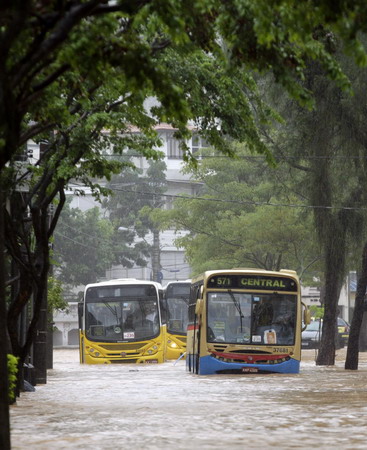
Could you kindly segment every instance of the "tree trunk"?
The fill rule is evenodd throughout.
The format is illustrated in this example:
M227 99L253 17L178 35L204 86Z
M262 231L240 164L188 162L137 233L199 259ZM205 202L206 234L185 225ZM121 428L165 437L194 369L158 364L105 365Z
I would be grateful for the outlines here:
M362 315L362 322L360 331L359 342L359 352L366 352L367 350L367 322L366 305L364 300L364 303Z
M320 347L316 362L317 365L334 365L335 361L335 331L337 316L337 305L339 296L335 285L329 284L326 288L325 303L324 316L322 326L322 331ZM331 282L337 281L336 277L328 275Z
M365 244L362 255L362 266L361 273L357 281L357 289L355 301L355 306L351 326L348 342L347 355L345 365L345 369L354 370L358 370L359 342L360 333L364 312L364 301L367 285L367 242Z
M345 230L342 224L335 225L333 234L330 228L325 251L325 292L324 315L319 353L316 362L317 365L334 365L335 361L335 350L336 332L338 309L338 302L342 285L345 265Z
M4 239L4 227L3 214L4 202L2 184L0 179L0 371L1 375L0 380L0 448L4 450L10 449L10 425L9 412L8 387L7 352L8 354L7 341L7 334L6 336L7 325L6 314L7 316L6 306L5 277Z
M52 308L48 307L49 303L48 292L48 284L47 287L47 335L46 340L47 338L46 351L46 369L52 369L53 367L53 329L54 325L53 318L53 313ZM49 278L53 276L53 266L54 265L50 264L49 274Z

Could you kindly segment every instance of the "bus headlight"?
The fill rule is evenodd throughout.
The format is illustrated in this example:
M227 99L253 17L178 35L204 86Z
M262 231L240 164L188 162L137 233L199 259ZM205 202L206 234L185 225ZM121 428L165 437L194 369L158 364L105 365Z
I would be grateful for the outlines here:
M91 347L89 350L89 352L93 355L91 356L98 357L100 356L100 354L97 350L96 352L95 349Z
M168 341L168 343L169 347L173 348L177 348L178 346L175 342L171 341Z
M158 347L157 345L153 345L153 346L149 348L146 352L146 354L151 355L157 352L158 351Z

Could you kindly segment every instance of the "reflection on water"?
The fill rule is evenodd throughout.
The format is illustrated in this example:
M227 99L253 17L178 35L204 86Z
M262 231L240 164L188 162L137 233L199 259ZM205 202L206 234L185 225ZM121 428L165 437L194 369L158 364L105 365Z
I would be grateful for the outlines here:
M366 447L367 437L366 419L367 409L367 355L363 357L359 371L344 371L342 353L335 367L315 367L312 350L304 351L300 375L227 375L197 376L185 372L185 361L155 365L121 365L81 366L78 361L78 350L54 350L54 369L49 371L47 385L36 386L36 392L23 393L16 406L11 407L12 448L46 450L73 448L79 449L202 449L313 448L328 448L361 449Z

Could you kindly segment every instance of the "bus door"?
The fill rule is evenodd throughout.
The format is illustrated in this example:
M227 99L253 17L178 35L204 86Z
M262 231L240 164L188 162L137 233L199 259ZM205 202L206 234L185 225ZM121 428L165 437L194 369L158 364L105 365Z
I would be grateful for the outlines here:
M197 375L199 373L200 359L201 343L201 339L202 319L204 307L204 300L202 296L203 290L202 286L198 292L198 297L196 301L195 310L194 333L194 346L193 344L194 352L194 371Z
M167 337L167 305L165 297L163 290L159 289L159 300L160 322L160 327L164 344L163 351L163 355L164 361L166 357Z
M79 337L79 349L80 363L84 363L84 338L83 321L83 317L84 303L79 301L78 306L78 317Z

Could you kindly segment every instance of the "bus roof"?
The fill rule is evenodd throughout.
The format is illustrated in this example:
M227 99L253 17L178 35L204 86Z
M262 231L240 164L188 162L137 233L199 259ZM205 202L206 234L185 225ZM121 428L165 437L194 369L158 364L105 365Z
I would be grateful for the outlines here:
M140 285L152 285L156 286L157 289L162 289L162 285L159 283L154 281L144 280L140 280L133 278L121 278L119 279L114 279L100 282L87 284L85 287L85 290L91 287L101 287L105 286L124 285L131 285L135 284Z
M188 279L184 280L174 280L168 281L166 285L163 287L165 287L171 284L187 283L191 283L191 279Z
M197 276L192 279L192 283L196 282L209 277L213 275L230 274L247 274L252 275L250 274L273 276L288 276L294 279L298 280L298 276L296 271L292 270L282 269L279 271L272 271L264 269L250 268L236 268L232 269L227 269L206 271L203 273Z

